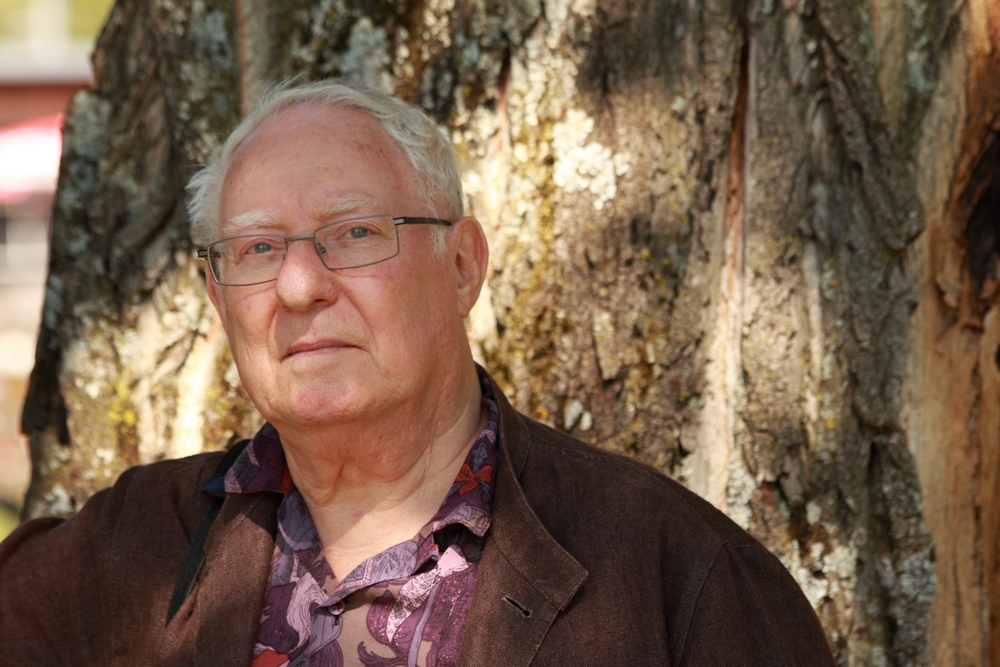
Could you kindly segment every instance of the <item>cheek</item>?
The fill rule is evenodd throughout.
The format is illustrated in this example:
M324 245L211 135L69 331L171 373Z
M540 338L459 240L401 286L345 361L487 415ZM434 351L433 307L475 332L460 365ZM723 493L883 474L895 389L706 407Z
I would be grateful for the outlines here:
M355 284L344 290L342 306L346 312L348 303L359 318L362 326L373 345L372 352L380 359L379 364L390 364L394 367L400 364L413 363L414 357L424 349L429 327L435 326L435 317L418 286L402 277L394 278L359 285Z
M264 411L273 399L277 379L267 344L266 336L258 335L258 331L267 331L266 324L258 323L262 329L254 328L251 323L242 318L239 322L234 322L231 317L229 340L230 349L243 387L260 410Z
M404 299L394 316L394 321L397 325L394 333L403 341L402 346L409 348L409 354L418 354L434 357L434 347L446 342L449 334L460 319L455 304L454 291L449 297L446 286L435 280L424 280L410 284L414 289L408 290Z
M267 350L267 338L274 309L268 306L268 300L264 294L256 295L241 295L241 298L225 303L222 312L223 321L234 357L241 371L255 360L260 361Z

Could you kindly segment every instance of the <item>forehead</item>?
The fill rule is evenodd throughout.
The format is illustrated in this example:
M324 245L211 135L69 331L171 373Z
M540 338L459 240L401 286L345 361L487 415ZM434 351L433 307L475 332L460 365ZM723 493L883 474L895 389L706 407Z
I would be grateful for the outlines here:
M383 212L401 215L397 210L401 202L415 196L415 175L403 149L374 118L359 109L322 107L315 105L301 105L284 110L250 133L237 150L223 185L219 216L223 226L232 218L250 211L272 212L290 207L300 209L306 216L315 217L333 201L348 199L375 202L386 208Z

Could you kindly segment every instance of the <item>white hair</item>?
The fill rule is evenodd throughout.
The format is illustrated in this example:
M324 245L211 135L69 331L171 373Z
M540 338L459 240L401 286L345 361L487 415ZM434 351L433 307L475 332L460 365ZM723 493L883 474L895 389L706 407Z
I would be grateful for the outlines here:
M369 88L335 79L329 79L298 85L293 79L278 84L265 93L254 109L229 135L218 156L194 174L187 186L190 196L188 211L191 222L191 236L196 245L203 246L217 239L219 227L218 218L222 187L237 150L250 133L267 121L291 107L310 104L330 108L354 108L365 112L377 120L404 151L417 176L418 190L430 215L442 215L436 211L436 202L445 206L452 221L463 216L463 202L460 166L447 138L431 119L421 111L399 100ZM443 250L444 227L433 226L436 250Z

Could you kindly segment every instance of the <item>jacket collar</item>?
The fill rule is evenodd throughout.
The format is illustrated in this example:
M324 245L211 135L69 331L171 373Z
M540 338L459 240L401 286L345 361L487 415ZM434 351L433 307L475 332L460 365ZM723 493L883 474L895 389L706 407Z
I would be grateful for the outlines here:
M482 555L459 663L463 666L503 665L513 667L529 665L558 613L569 605L588 573L549 533L534 513L518 480L531 452L531 438L525 418L515 411L494 382L495 394L500 411L500 458L493 509L493 520Z

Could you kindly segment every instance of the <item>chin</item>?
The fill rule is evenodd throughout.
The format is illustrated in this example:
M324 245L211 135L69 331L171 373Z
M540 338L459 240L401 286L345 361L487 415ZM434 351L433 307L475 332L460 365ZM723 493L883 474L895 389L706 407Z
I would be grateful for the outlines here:
M371 413L377 402L362 392L352 391L348 388L339 385L334 391L329 386L319 387L314 387L285 392L281 396L281 400L268 411L275 415L275 421L305 426L318 426L351 420Z

